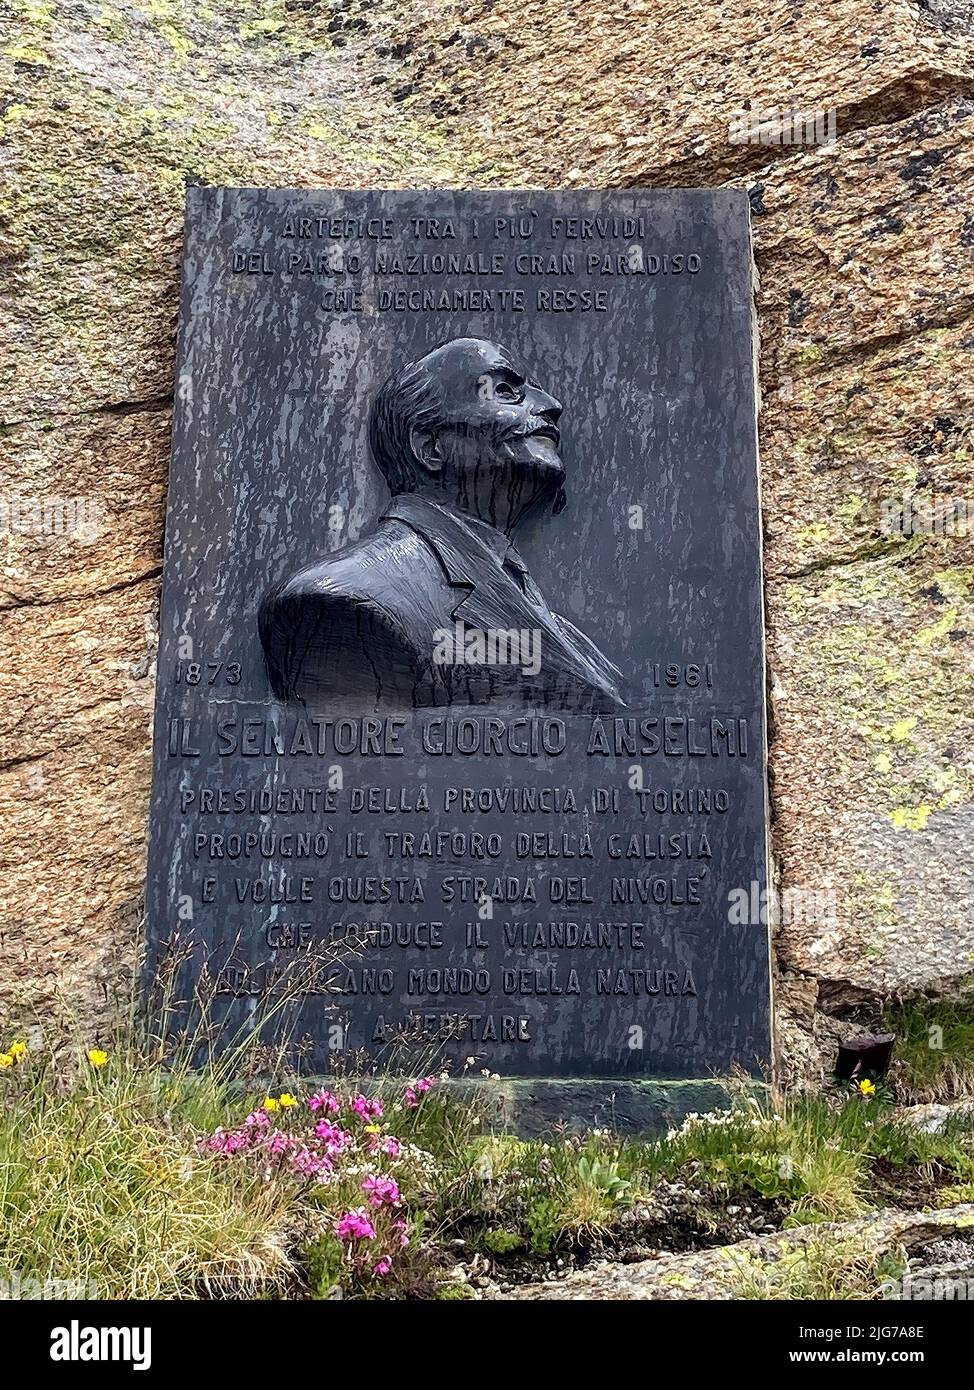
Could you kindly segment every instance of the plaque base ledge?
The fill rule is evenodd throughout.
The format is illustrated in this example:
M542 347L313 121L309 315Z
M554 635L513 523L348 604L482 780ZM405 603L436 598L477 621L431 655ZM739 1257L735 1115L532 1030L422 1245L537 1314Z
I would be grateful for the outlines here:
M478 1077L451 1078L442 1084L459 1097L476 1101L485 1125L528 1139L550 1134L556 1125L559 1131L578 1133L598 1128L621 1133L657 1136L679 1126L688 1114L728 1109L740 1094L766 1095L768 1086L758 1079L704 1078L657 1079L501 1077L497 1080Z

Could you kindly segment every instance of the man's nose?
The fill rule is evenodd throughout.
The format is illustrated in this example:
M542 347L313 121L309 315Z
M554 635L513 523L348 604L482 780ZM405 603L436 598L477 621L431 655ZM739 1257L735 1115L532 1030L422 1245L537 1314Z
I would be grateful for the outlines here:
M551 424L556 424L562 413L563 408L561 402L537 386L532 386L530 404L533 413L543 418Z

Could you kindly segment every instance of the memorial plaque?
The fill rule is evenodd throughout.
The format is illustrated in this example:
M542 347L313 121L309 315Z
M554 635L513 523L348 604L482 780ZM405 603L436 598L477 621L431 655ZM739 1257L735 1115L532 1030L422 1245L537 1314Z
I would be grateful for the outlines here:
M336 1048L382 1061L410 1052L447 1061L474 1056L508 1077L700 1077L736 1064L755 1074L770 1061L763 633L750 235L746 195L730 190L589 193L329 192L195 188L190 190L161 622L148 903L151 969L180 941L186 989L205 972L219 1019L232 1029L296 978L290 1027L308 1040L307 1066L325 1070Z

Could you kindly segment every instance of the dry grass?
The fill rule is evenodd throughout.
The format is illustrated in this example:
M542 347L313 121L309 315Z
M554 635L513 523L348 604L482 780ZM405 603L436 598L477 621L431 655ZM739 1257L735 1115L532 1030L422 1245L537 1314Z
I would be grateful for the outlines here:
M296 1278L288 1253L296 1220L278 1186L263 1183L206 1155L195 1155L188 1132L152 1107L149 1094L137 1095L132 1076L92 1077L62 1097L52 1095L43 1078L19 1085L16 1102L0 1112L0 1279L66 1281L101 1298L183 1298L224 1292L242 1296L282 1293Z

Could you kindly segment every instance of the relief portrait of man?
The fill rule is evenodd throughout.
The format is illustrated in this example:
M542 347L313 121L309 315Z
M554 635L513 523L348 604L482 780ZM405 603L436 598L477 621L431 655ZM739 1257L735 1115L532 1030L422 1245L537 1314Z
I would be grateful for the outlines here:
M318 711L339 706L380 710L454 705L528 707L581 712L617 709L622 704L621 673L590 638L551 608L516 548L515 533L530 517L556 517L566 503L566 472L559 453L562 407L504 347L484 340L461 337L396 370L371 401L368 432L371 454L389 486L391 501L370 534L298 571L264 596L258 626L274 695Z

